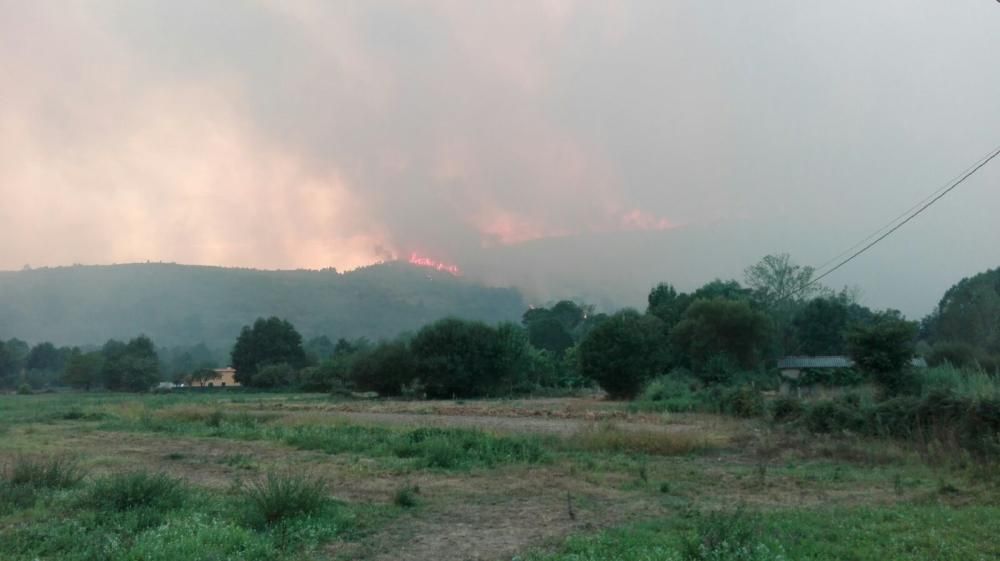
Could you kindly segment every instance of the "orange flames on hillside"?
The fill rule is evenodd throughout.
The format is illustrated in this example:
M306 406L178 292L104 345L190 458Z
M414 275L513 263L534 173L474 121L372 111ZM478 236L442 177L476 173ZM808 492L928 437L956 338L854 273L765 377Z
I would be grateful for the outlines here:
M458 266L438 261L418 254L414 252L410 256L408 261L411 265L434 269L438 271L446 272L455 276L461 276L461 271Z

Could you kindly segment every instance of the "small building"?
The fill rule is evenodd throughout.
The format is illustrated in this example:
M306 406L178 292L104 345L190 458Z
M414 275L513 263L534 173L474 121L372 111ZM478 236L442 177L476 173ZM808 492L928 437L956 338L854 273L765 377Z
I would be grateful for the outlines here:
M231 367L212 369L213 376L209 378L191 380L191 387L239 387L240 383L235 378L236 370Z
M777 365L781 375L781 394L786 395L794 393L800 397L804 394L809 395L814 393L816 384L803 383L802 379L806 371L828 371L853 369L854 361L847 356L836 355L832 356L790 356L779 359ZM926 368L928 363L922 358L911 358L911 366L915 368Z

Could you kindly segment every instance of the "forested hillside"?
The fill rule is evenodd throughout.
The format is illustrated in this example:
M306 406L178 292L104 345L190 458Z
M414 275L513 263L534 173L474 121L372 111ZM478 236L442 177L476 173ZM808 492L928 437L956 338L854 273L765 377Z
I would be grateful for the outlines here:
M280 316L293 322L306 337L322 335L338 338L381 338L416 329L441 317L450 316L487 321L518 320L525 307L521 294L514 289L490 288L441 272L400 263L386 263L339 274L336 270L310 271L268 271L160 264L141 264L106 266L79 266L0 273L0 339L16 337L30 342L45 341L68 345L100 344L111 338L127 338L143 332L162 346L185 345L203 342L212 347L229 349L242 327L263 316Z

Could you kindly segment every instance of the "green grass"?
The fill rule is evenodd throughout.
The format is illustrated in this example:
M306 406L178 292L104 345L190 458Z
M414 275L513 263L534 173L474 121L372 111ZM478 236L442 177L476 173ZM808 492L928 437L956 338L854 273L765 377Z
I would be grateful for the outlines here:
M912 561L985 561L1000 558L1000 541L995 539L1000 531L1000 507L966 507L957 509L941 505L911 505L893 507L813 510L786 510L744 515L682 516L569 539L557 553L532 554L523 559L533 561L683 561L716 559L720 560L879 561L890 559L906 559Z
M66 489L43 489L44 500L12 505L10 510L0 513L0 559L7 561L164 561L180 559L199 561L284 561L313 558L323 545L337 539L355 539L388 520L400 507L340 504L328 498L324 488L311 479L292 475L275 475L245 486L240 493L195 489L183 481L157 473L135 472L107 476Z
M176 509L183 505L187 497L187 489L182 481L162 473L151 473L144 470L107 476L95 481L84 501L87 506L108 512L124 512L146 508L161 511Z

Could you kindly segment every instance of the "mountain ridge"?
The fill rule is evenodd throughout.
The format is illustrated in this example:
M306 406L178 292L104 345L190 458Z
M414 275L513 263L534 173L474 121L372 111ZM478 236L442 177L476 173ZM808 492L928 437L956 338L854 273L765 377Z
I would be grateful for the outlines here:
M386 262L341 273L333 269L267 270L167 263L137 263L106 265L77 265L0 272L0 339L15 337L33 342L50 341L59 344L79 345L100 344L110 338L128 338L144 332L160 345L185 345L201 343L222 348L232 344L242 327L258 317L274 315L288 319L306 336L388 338L446 316L494 322L518 320L527 304L517 289L489 287L469 279L401 262Z

